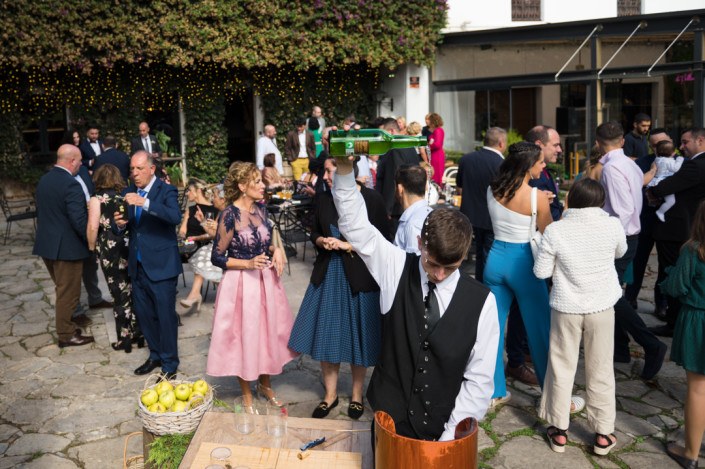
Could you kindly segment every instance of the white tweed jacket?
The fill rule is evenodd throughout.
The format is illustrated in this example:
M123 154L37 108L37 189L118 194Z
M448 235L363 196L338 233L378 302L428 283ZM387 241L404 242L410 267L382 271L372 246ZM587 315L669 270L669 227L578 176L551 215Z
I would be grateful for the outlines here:
M623 256L627 249L625 232L618 218L611 217L600 207L566 210L562 219L551 224L545 230L533 271L538 278L553 277L553 287L550 294L550 306L561 313L578 314L586 314L598 312L612 307L623 294L614 265L615 259Z

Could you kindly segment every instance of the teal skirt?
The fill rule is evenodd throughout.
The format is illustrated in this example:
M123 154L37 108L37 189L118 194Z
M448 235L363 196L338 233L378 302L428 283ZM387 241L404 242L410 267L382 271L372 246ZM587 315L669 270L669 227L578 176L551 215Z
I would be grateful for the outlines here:
M705 310L697 309L683 303L677 321L675 325L671 351L671 360L681 366L686 370L691 372L705 375Z

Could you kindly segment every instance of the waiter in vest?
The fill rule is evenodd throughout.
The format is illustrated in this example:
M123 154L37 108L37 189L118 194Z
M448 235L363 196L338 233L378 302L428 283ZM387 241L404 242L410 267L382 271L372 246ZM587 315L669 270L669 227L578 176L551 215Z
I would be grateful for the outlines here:
M339 157L333 188L334 201L338 212L340 231L363 261L380 287L380 306L384 316L381 354L372 376L367 395L373 410L383 410L394 419L397 434L415 439L448 441L454 439L456 425L469 416L481 421L487 411L494 388L493 380L499 336L498 314L495 298L488 288L458 270L471 243L471 226L464 214L452 209L437 209L427 216L418 240L421 255L409 254L387 241L381 233L369 223L363 199L356 187L351 160Z

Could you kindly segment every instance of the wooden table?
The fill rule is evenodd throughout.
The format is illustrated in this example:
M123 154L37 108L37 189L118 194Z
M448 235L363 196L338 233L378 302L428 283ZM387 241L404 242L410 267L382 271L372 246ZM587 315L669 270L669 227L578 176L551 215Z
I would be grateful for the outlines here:
M184 469L190 468L202 443L216 443L220 444L265 447L274 447L279 444L284 448L297 449L307 442L324 436L329 440L344 433L349 436L325 448L325 451L357 452L362 454L362 469L371 469L373 465L373 457L371 445L370 422L362 422L343 420L334 420L288 417L287 432L284 438L276 439L268 435L266 429L266 416L255 415L255 430L249 434L240 434L235 427L235 414L231 412L207 412L200 423L179 468Z

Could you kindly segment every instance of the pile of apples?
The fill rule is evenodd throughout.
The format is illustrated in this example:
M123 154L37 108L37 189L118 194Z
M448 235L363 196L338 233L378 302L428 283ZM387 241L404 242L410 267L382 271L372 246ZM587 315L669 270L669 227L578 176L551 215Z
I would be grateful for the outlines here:
M167 380L163 380L142 392L140 399L142 403L148 411L154 413L177 412L185 412L201 405L209 389L208 383L201 379L191 383L183 382L175 386Z

